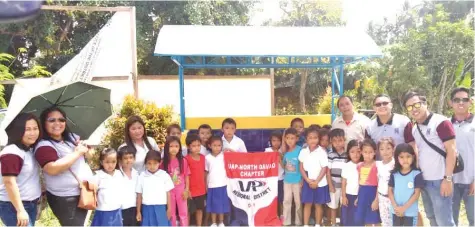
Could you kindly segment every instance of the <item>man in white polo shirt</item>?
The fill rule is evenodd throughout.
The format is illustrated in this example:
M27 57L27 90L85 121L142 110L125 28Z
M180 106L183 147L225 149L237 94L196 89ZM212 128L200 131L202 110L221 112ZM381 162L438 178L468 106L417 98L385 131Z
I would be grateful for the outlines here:
M422 197L426 215L430 222L431 226L455 226L452 213L452 207L453 185L452 180L456 157L455 132L450 120L443 116L438 114L429 112L427 107L426 98L415 92L409 92L403 97L403 102L408 113L416 122L412 130L412 134L418 150L418 163L423 175L425 186L422 190ZM429 143L425 142L424 136L428 142L433 144L437 147L446 152L446 159L430 147Z
M456 136L456 145L458 150L464 161L464 170L454 175L454 180L453 211L454 221L456 225L458 225L459 213L462 198L464 202L469 226L474 226L474 163L475 141L475 126L474 115L469 112L469 107L471 106L472 102L469 95L470 91L466 88L456 88L451 92L450 101L454 114L452 117L452 123L454 127Z
M345 136L346 144L351 140L355 139L361 141L365 139L366 129L370 122L369 118L361 114L359 114L354 111L354 107L352 102L352 98L348 96L341 96L337 102L337 107L343 115L338 117L332 122L332 129L339 128L345 130Z

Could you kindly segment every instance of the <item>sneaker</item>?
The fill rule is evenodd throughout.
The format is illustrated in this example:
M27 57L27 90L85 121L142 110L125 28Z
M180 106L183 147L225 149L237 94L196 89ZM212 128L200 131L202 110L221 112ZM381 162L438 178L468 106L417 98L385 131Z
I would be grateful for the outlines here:
M224 223L221 223L217 226L220 227L225 227Z
M217 224L213 223L210 227L218 227Z

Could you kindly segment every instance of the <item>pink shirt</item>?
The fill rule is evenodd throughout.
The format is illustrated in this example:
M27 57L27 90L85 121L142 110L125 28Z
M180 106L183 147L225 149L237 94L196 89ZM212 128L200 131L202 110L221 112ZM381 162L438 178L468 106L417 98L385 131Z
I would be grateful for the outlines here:
M362 162L357 165L357 167L359 178L359 185L366 186L378 186L378 175L376 163L375 161L371 167L364 167L364 163Z
M175 189L185 189L185 183L186 178L185 177L190 175L189 167L186 159L184 157L182 165L183 173L181 173L179 163L177 158L170 160L170 163L169 163L167 172L170 176L175 186Z

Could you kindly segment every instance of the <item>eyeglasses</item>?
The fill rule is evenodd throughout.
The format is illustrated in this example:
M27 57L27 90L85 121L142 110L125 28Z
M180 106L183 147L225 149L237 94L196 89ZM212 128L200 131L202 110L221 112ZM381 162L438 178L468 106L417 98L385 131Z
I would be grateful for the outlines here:
M64 118L49 118L48 117L47 122L51 123L58 122L62 123L66 122L66 119Z
M461 103L459 102L466 103L470 101L470 98L455 98L451 101L455 103Z
M422 105L422 102L419 102L415 103L412 105L407 106L406 109L406 110L410 112L411 111L415 109L420 109Z
M374 106L378 107L385 106L386 106L390 103L388 102L383 102L379 103L375 103Z

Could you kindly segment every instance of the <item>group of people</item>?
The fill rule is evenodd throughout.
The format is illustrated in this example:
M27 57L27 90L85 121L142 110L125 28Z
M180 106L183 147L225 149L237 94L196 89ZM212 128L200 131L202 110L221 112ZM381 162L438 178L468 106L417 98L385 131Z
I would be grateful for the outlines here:
M303 119L295 118L290 124L290 128L272 133L269 139L269 147L264 152L278 152L281 158L279 162L278 213L284 225L310 225L313 205L315 209L314 221L316 226L321 226L325 210L329 210L328 221L334 226L339 212L341 225L350 226L370 225L397 226L416 226L420 221L418 198L422 195L426 215L432 226L457 226L461 200L464 200L469 225L473 225L473 212L475 124L468 109L472 102L467 88L457 88L450 94L450 103L455 113L451 119L429 111L425 97L415 92L408 92L402 102L413 122L407 117L393 112L390 96L379 95L372 101L377 115L373 120L354 112L351 97L343 96L339 98L337 105L342 115L326 126L311 125L305 129ZM180 125L172 124L167 129L167 139L162 150L146 132L144 121L137 116L130 117L125 124L125 143L116 149L108 148L100 152L100 169L93 173L85 160L91 156L91 148L67 128L65 112L55 106L43 111L39 119L30 114L19 114L7 129L8 144L0 153L0 218L6 226L33 226L36 220L38 199L44 194L53 213L63 226L84 226L88 210L78 208L79 194L78 179L87 181L98 188L98 202L91 226L187 226L192 220L196 226L209 225L216 227L231 223L225 217L233 216L230 202L226 191L227 183L223 152L247 152L244 141L235 135L237 123L229 117L221 125L222 136L213 135L211 127L206 124L200 126L197 133L188 134L182 146ZM465 162L464 171L453 174L456 160ZM43 173L45 191L40 184L40 169ZM446 156L439 155L432 147L440 148Z

